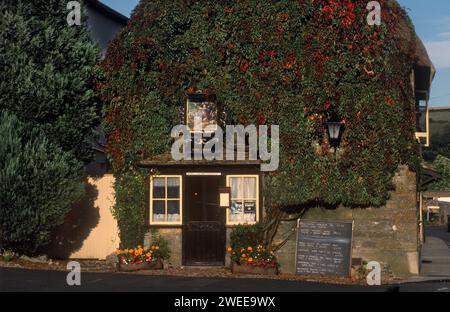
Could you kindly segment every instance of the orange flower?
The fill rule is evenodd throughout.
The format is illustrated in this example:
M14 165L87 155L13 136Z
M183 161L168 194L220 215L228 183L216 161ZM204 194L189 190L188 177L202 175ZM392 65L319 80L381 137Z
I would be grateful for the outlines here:
M251 246L250 246L246 249L251 252L253 250Z
M249 263L253 263L253 258L250 258L246 261Z

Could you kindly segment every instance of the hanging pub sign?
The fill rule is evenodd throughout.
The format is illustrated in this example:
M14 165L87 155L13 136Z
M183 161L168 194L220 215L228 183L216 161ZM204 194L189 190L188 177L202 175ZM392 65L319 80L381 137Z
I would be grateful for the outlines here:
M202 93L198 93L194 94L187 94L187 101L185 110L186 122L187 127L189 128L191 132L195 132L195 121L200 120L202 130L204 133L207 126L213 126L214 131L217 126L217 118L218 112L216 103L214 101L213 97Z
M332 276L351 277L352 244L353 230L353 222L325 221L313 221L299 220L297 228L296 261L296 273L300 275L311 275Z

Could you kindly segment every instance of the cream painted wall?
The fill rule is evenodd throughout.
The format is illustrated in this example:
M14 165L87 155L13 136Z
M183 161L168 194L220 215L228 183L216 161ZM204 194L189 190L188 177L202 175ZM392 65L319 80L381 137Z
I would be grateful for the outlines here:
M87 238L83 241L82 246L79 250L71 254L70 258L75 259L104 259L118 248L120 242L117 223L111 212L111 208L113 205L115 200L113 187L114 181L114 176L109 174L99 178L89 178L88 183L96 187L98 194L94 204L99 213L99 220L97 226L91 230Z

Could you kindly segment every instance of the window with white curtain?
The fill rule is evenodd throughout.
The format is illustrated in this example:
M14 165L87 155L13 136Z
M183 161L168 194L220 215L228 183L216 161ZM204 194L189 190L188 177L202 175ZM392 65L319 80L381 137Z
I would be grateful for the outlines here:
M182 224L182 204L181 200L182 196L181 187L181 176L155 176L151 178L150 187L150 224Z
M231 189L231 206L227 213L227 224L251 224L259 221L259 202L258 175L247 175L237 176L233 175L231 176L227 176L227 184Z

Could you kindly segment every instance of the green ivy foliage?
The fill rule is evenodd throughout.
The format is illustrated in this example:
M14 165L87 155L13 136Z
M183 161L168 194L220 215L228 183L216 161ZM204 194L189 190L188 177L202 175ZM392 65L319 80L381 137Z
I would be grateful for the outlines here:
M366 1L360 0L286 0L266 2L253 0L244 1L142 0L135 10L128 26L113 42L102 65L103 75L98 84L104 107L105 126L109 134L108 151L117 175L129 174L131 168L136 168L139 161L171 150L170 128L180 123L186 93L201 91L216 95L218 103L225 108L228 124L280 124L281 153L279 170L267 175L266 208L294 207L316 203L355 206L381 205L386 201L394 172L401 163L412 165L416 163L417 153L413 137L414 127L414 103L410 82L414 44L400 40L395 31L401 21L407 21L407 32L415 34L405 13L394 1L380 1L383 8L382 26L368 26ZM345 122L346 128L339 154L335 162L322 124L335 113Z
M146 214L146 186L147 176L142 172L128 172L116 176L115 184L114 185L116 200L113 210L113 215L117 219L121 241L121 248L128 248L132 246L144 245L144 238L146 231L146 227L147 223L145 218Z

